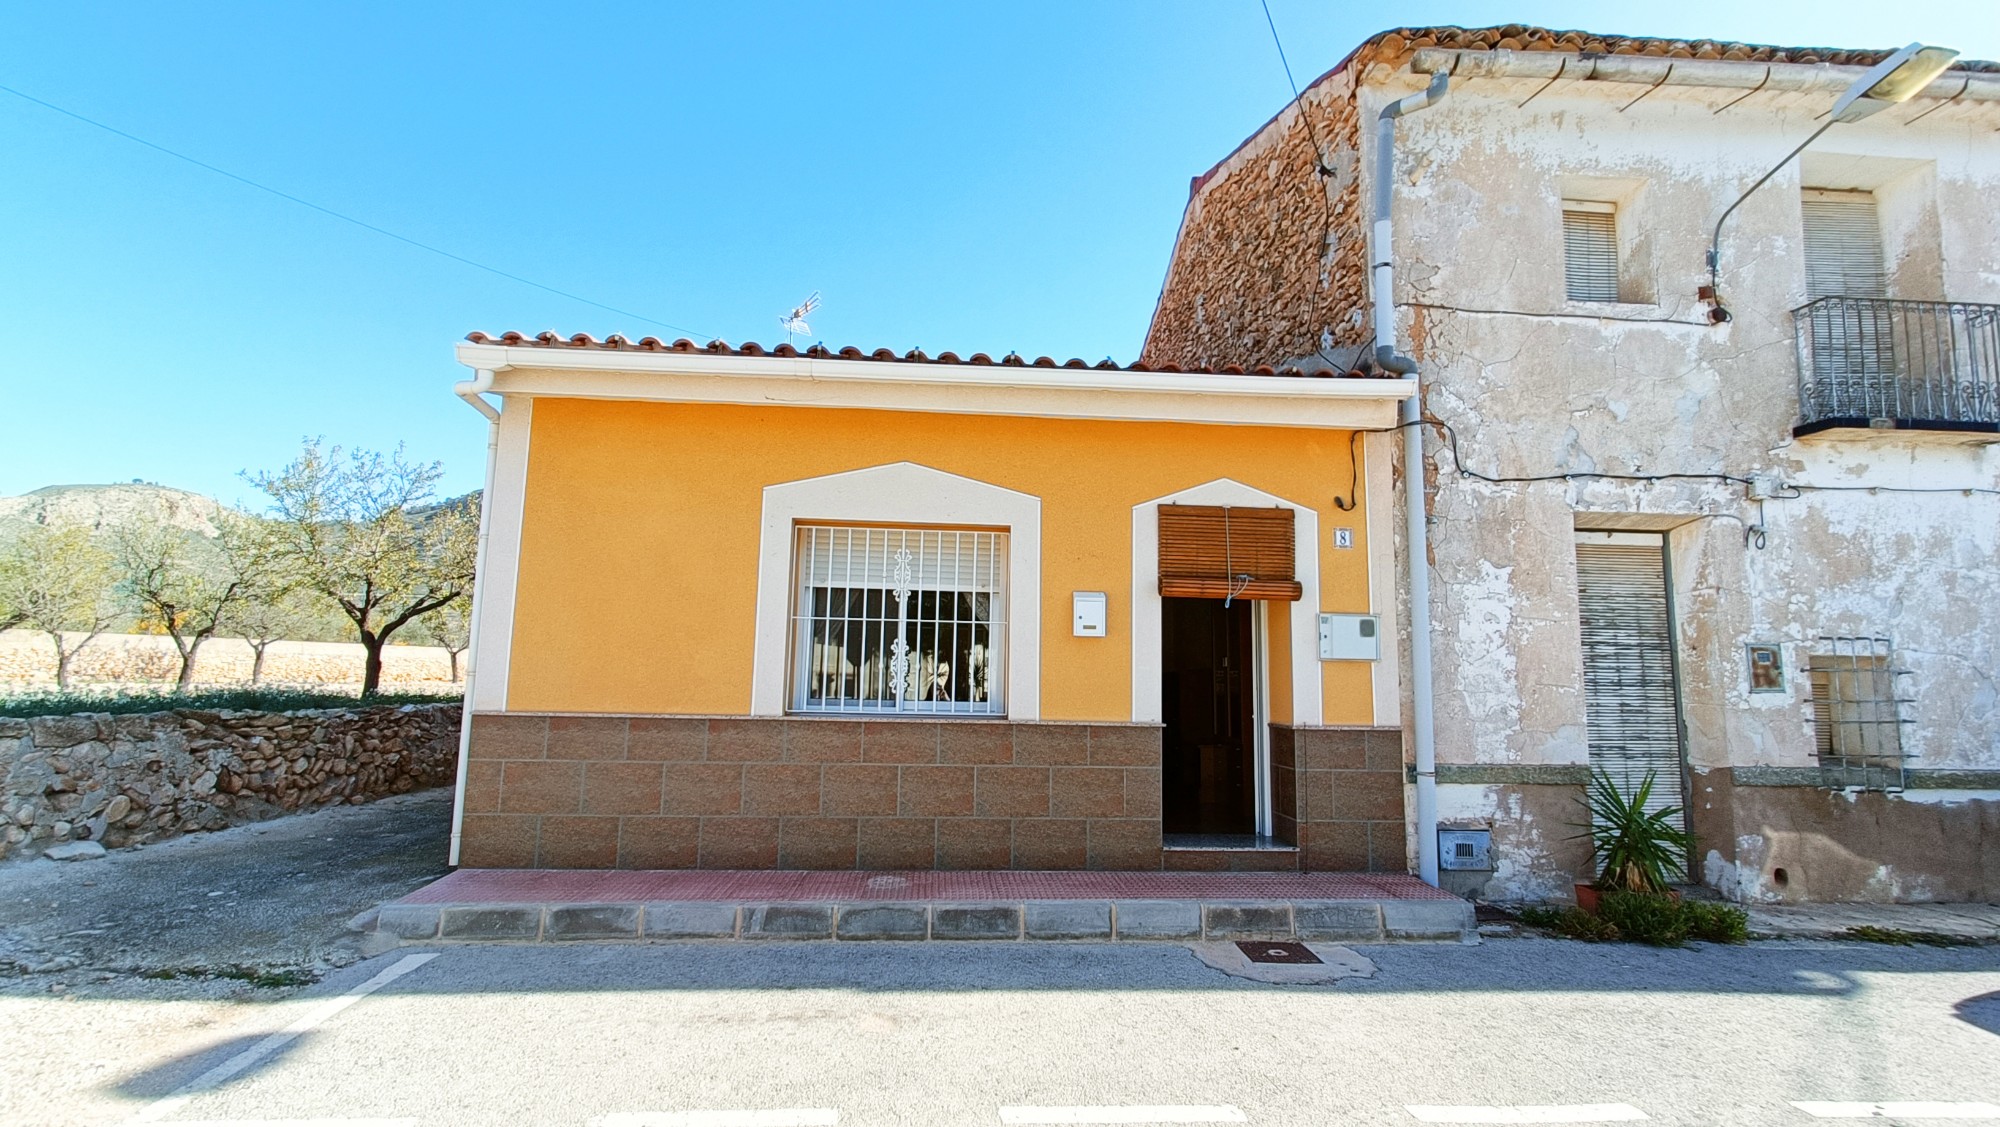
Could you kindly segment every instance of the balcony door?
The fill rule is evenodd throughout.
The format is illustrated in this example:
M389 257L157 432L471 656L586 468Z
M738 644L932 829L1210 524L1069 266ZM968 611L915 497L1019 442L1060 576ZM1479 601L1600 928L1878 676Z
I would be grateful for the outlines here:
M1825 415L1892 418L1897 412L1890 308L1879 301L1887 296L1883 244L1877 204L1873 193L1808 189L1803 193L1802 208L1814 390Z

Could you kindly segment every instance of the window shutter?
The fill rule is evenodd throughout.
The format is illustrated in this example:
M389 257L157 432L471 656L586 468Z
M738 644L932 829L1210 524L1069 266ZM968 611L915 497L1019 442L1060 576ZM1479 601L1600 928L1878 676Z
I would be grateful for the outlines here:
M1680 805L1684 810L1670 819L1677 828L1686 828L1672 628L1666 583L1664 542L1649 536L1650 543L1577 543L1577 556L1588 756L1591 767L1605 771L1623 795L1634 795L1650 771L1655 779L1646 809L1654 812Z
M1616 302L1619 298L1619 272L1615 209L1609 204L1565 200L1563 206L1566 294L1571 301Z
M1295 513L1289 508L1160 505L1159 512L1160 594L1165 597L1228 598L1295 602L1302 597L1302 588L1295 576Z
M1802 200L1808 299L1835 296L1878 298L1887 296L1880 223L1872 193L1808 190Z

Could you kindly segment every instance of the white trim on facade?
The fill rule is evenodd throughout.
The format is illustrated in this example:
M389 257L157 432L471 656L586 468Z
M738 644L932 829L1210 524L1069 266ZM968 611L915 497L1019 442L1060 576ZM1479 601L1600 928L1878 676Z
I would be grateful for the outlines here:
M462 342L456 351L461 364L495 372L494 390L512 397L540 395L590 399L876 409L936 413L1283 426L1300 428L1377 429L1395 425L1397 405L1411 394L1412 380L1229 375L780 357L755 357L582 348L513 347Z
M1268 837L1274 833L1273 798L1269 737L1271 720L1270 705L1269 615L1271 607L1269 601L1259 601L1254 610L1252 622L1252 663L1255 721L1252 726L1252 741L1255 833Z
M763 491L750 713L756 716L783 716L789 699L789 633L793 594L794 528L798 522L848 522L905 525L963 525L1006 528L1008 536L1004 696L1005 718L1018 721L1039 720L1041 498L907 461L766 486Z
M1372 723L1379 726L1402 726L1400 672L1406 659L1402 651L1397 590L1398 579L1393 451L1401 442L1397 431L1365 433L1361 446L1363 494L1367 501L1366 527L1370 612L1378 618L1378 636L1383 642L1378 660L1372 663Z
M1293 724L1319 725L1323 716L1322 680L1316 644L1320 595L1319 517L1317 511L1224 477L1141 503L1132 508L1132 720L1139 723L1160 723L1163 719L1162 686L1162 605L1159 590L1159 504L1278 506L1294 510L1298 579L1303 590L1300 600L1290 603L1292 639L1289 676L1292 684Z
M507 398L499 420L491 496L484 499L489 521L487 550L480 582L478 651L473 657L478 672L471 707L474 712L506 711L532 421L533 399L518 396Z

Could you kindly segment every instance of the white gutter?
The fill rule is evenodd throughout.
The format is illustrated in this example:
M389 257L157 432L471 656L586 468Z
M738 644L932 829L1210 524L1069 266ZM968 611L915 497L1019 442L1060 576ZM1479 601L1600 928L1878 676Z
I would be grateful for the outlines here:
M1662 85L1754 90L1771 92L1840 94L1867 71L1866 67L1828 64L1767 63L1744 60L1696 59L1614 54L1589 57L1576 53L1432 48L1420 48L1411 59L1411 70L1420 74L1448 74L1458 79L1493 78L1600 81L1648 86ZM2000 102L2000 74L1950 69L1914 97L1963 102Z
M456 868L460 860L472 724L482 593L486 575L487 549L497 453L498 427L502 412L483 396L492 388L495 373L489 369L479 369L472 380L455 382L453 392L489 419L485 478L482 493L475 559L474 586L469 621L468 645L465 651L465 691L463 700L448 856L448 864Z
M1417 362L1397 351L1394 301L1392 218L1395 120L1425 108L1446 96L1450 76L1442 72L1435 74L1426 90L1389 104L1378 116L1376 148L1377 168L1373 188L1372 289L1377 365L1406 376L1412 393L1403 403L1404 484L1406 525L1405 566L1409 596L1410 673L1412 686L1412 738L1415 762L1416 829L1420 878L1435 887L1439 882L1429 559L1420 376Z

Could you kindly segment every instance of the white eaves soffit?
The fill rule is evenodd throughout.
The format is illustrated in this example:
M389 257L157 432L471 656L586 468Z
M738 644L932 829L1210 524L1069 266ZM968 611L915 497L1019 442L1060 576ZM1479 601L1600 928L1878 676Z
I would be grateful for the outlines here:
M1183 422L1341 429L1384 429L1395 425L1400 402L1412 395L1413 381L1402 379L1284 377L779 357L751 357L532 347L462 343L456 357L467 367L495 372L493 391L503 395L664 402L873 409L958 414Z

